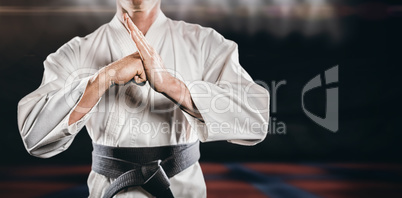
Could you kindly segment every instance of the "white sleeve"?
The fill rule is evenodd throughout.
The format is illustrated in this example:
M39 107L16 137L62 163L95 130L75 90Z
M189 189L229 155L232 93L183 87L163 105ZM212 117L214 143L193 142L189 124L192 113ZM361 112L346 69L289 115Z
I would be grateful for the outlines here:
M247 72L243 69L239 63L237 43L224 39L225 38L213 30L208 40L203 44L206 62L204 67L203 80L186 83L194 103L202 115L204 122L199 121L186 113L186 117L192 127L198 134L200 141L208 141L227 140L233 143L245 145L254 145L262 141L266 136L268 128L269 116L269 94L267 90L254 82Z
M67 149L71 144L75 136L84 125L95 108L92 108L90 112L81 119L68 127L68 120L72 111L78 103L85 90L92 71L85 69L78 69L79 62L76 50L79 48L79 40L77 37L61 47L57 52L50 54L44 62L44 73L41 85L37 89L20 100L18 104L18 125L20 133L26 149L30 154L38 157L45 158L51 157Z

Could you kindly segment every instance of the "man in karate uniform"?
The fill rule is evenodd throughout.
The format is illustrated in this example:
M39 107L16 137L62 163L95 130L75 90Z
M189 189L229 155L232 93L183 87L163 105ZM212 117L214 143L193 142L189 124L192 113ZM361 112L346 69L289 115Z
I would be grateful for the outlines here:
M242 145L254 145L264 139L268 130L269 108L269 95L266 89L256 84L239 64L237 46L234 42L227 40L212 29L167 18L160 9L160 0L117 0L117 13L111 21L85 37L75 37L54 53L49 55L44 62L44 76L39 88L22 99L18 106L18 122L21 135L27 151L32 155L43 158L51 157L67 149L84 124L95 145L105 146L109 149L125 147L142 148L191 144L199 141L203 142L223 140ZM198 160L169 178L171 194L175 197L206 197L206 187ZM90 197L102 197L117 178L109 177L92 170L88 179ZM139 186L127 186L117 192L116 197L151 197L152 193Z

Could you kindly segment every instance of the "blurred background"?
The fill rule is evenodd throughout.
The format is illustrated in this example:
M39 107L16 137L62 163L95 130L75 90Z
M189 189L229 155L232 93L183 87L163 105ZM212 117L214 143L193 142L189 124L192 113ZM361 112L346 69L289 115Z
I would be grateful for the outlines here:
M266 140L254 147L245 147L222 142L204 143L201 147L202 155L201 160L207 182L209 197L241 196L246 197L381 197L402 197L402 156L402 134L400 128L402 91L400 87L400 40L402 20L402 1L320 0L162 0L162 9L168 17L213 28L227 38L238 43L241 64L255 80L266 83L271 93L271 125ZM40 85L43 72L43 62L47 56L75 36L85 36L112 19L115 12L115 0L61 0L57 1L43 0L0 0L0 86L2 93L0 98L2 135L0 139L1 170L0 181L0 194L18 197L80 197L86 193L85 182L90 169L92 145L90 139L84 128L67 151L50 159L40 159L30 156L25 150L17 128L17 102ZM339 88L339 111L338 130L334 133L314 122L303 112L302 99L302 88L314 77L336 66L338 70L338 82L309 91L304 97L304 108L316 115L324 118L326 109L326 89ZM17 189L27 189L38 194L25 194Z

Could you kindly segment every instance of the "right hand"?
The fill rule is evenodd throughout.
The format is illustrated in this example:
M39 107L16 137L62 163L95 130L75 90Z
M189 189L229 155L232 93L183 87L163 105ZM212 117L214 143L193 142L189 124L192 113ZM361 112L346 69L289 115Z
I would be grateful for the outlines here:
M129 82L134 79L135 83L140 84L141 84L147 81L147 80L143 65L140 55L138 52L136 52L123 58L117 61L112 63L105 68L107 76L109 77L110 85L116 84L117 85L123 85Z

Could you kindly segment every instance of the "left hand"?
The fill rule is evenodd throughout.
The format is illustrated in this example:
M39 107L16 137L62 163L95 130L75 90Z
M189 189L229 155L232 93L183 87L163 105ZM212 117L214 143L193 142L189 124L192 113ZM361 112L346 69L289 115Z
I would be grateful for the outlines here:
M146 39L142 33L132 21L130 17L125 12L124 17L125 24L130 33L131 37L135 43L142 60L147 80L148 80L152 88L156 91L160 93L164 93L169 83L172 79L172 77L166 70L163 63L161 58L154 48L148 43Z

